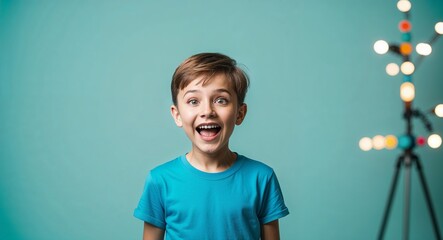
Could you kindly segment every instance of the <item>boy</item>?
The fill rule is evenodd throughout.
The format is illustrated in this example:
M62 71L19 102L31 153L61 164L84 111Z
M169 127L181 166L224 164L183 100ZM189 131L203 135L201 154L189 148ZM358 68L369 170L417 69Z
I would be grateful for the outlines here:
M278 219L289 214L284 202L278 181L272 169L264 164L231 151L229 147L229 139L236 125L240 125L245 118L247 107L244 101L249 83L247 74L237 66L235 60L219 53L202 53L190 57L177 68L172 78L171 89L173 102L171 113L177 126L183 129L193 145L191 150L186 154L151 170L146 180L144 191L137 207L134 212L134 216L144 221L143 239L169 239L199 240L204 239L212 240L243 239L279 239L279 230Z

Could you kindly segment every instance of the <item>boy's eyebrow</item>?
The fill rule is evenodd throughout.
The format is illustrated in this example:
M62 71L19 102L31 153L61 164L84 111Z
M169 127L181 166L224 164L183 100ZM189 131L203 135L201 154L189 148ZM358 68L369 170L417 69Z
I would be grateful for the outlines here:
M227 89L223 88L219 88L221 89L217 89L213 92L223 93L222 92L226 93L230 95L232 95L231 92L230 93ZM183 94L183 98L189 93L194 93L199 92L201 91L196 89L192 89L187 91Z
M197 90L190 90L186 91L183 95L183 99L188 93L191 93L200 92Z
M220 89L216 89L215 92L221 92L219 93L223 92L228 93L226 94L232 95L231 92L230 92L226 89L222 88Z

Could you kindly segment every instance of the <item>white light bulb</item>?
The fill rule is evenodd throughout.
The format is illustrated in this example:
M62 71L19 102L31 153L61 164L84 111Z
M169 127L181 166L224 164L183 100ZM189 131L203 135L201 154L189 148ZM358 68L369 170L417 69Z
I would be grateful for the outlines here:
M434 110L435 114L439 117L443 117L443 104L438 104L435 108Z
M426 56L430 55L432 51L432 49L431 45L430 45L426 43L421 43L417 44L416 48L416 52L421 55Z
M443 22L438 22L435 26L435 30L437 33L441 35L442 33L443 35Z
M384 148L385 146L385 137L380 135L376 135L378 136L374 136L372 140L372 144L374 149L376 150L380 150Z
M389 46L387 42L383 40L379 40L374 43L374 51L379 54L384 54L388 52L389 50Z
M396 76L399 72L399 70L400 70L398 65L394 63L389 63L386 67L386 71L388 75L392 76Z
M367 137L363 137L359 142L359 146L361 150L366 151L368 151L372 149L372 141L371 139Z
M402 73L406 75L410 75L415 71L415 67L413 63L408 61L404 62L403 62L400 67Z
M428 137L428 144L430 147L435 149L441 146L442 142L442 138L438 135L437 134L433 134Z
M408 12L411 8L411 3L407 0L399 0L397 4L397 8L402 12Z
M415 89L414 85L410 82L405 82L401 85L400 90L400 95L401 99L405 102L411 102L415 97Z

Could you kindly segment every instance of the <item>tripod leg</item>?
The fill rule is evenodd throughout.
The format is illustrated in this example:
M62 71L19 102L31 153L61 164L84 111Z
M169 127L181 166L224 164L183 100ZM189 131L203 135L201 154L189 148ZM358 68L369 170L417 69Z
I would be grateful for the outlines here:
M388 199L384 213L381 226L379 232L378 238L379 240L383 239L384 233L389 215L394 195L396 188L397 183L400 169L403 159L403 156L402 156L398 158L396 165L392 182Z
M415 156L415 160L417 167L421 184L424 191L425 196L429 212L430 212L431 217L435 235L437 240L442 240L438 225L437 220L432 203L429 189L428 188L426 181L419 158Z
M409 226L410 220L409 222L410 214L410 201L411 181L411 159L409 155L408 154L405 158L405 174L404 176L405 180L404 185L405 183L404 202L404 210L403 215L404 213L403 220L403 240L408 240L409 238Z

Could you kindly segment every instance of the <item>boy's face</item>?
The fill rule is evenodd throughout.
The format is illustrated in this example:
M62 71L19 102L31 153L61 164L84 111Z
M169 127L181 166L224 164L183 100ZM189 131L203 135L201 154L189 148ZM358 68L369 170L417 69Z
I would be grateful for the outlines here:
M186 134L192 143L192 151L197 151L204 154L215 154L230 150L229 149L228 143L235 126L241 124L246 114L247 108L245 104L239 106L236 93L230 83L226 80L224 75L219 74L215 76L203 86L198 77L182 90L179 91L177 97L177 106L171 106L171 113L177 126L183 128Z

